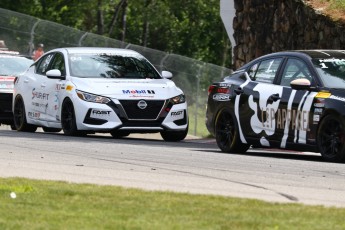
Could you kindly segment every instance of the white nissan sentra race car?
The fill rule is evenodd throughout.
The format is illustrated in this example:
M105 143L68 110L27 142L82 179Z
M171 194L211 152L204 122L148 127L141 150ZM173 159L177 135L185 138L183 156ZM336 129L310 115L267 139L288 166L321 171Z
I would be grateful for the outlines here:
M125 49L103 48L93 48L79 47L77 48L59 48L46 53L36 62L20 77L15 80L13 103L14 123L18 131L34 132L38 127L42 127L45 132L56 132L62 130L67 135L81 135L97 132L109 132L114 138L126 136L132 133L147 133L160 132L163 139L167 141L181 141L187 136L188 128L187 103L183 92L170 79L173 75L167 71L163 71L161 76L149 61L137 52Z

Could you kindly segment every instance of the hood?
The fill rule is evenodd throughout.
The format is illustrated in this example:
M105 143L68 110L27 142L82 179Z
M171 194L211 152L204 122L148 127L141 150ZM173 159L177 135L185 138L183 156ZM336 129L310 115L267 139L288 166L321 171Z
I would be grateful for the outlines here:
M75 85L77 89L83 91L88 92L94 94L106 96L111 98L122 99L165 99L173 97L182 93L180 89L176 87L175 83L170 80L166 79L113 79L91 78L73 78L72 81Z

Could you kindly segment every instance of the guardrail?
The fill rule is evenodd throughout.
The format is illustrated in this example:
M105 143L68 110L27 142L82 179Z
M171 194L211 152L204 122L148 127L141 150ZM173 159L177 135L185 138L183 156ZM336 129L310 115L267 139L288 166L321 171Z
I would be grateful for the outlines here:
M190 123L189 134L197 136L206 136L208 133L205 126L205 115L208 87L212 82L221 80L225 76L230 74L230 69L207 63L179 55L160 51L124 42L95 34L82 31L56 23L0 8L0 40L4 40L9 48L20 52L24 54L31 55L34 49L34 44L43 43L46 51L54 48L61 47L82 46L123 48L135 50L143 55L154 64L159 71L166 70L172 72L174 76L173 81L185 92L188 103Z

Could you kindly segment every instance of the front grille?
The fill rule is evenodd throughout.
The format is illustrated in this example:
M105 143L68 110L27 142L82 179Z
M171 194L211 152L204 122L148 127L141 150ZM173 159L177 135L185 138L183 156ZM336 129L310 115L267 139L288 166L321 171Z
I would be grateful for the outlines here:
M138 102L141 100L119 100L123 108L127 115L128 119L137 120L143 119L148 120L156 120L161 111L166 101L162 100L145 100L146 104L147 102L147 107L144 109L140 109L138 106Z

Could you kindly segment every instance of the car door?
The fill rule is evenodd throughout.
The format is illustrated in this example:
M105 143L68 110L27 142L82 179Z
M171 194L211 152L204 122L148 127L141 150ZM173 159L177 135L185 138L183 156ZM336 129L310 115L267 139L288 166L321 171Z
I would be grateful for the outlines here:
M265 59L255 64L248 69L249 76L252 80L247 82L241 86L243 91L240 102L237 106L239 113L240 126L244 136L242 138L249 139L252 144L260 146L273 146L270 142L275 132L276 126L275 115L275 111L277 111L279 106L279 99L282 94L282 86L274 85L273 82L284 58L280 57ZM242 139L242 142L246 142Z
M46 77L45 79L43 92L44 91L47 95L49 95L48 101L48 105L46 111L45 117L47 122L57 122L57 117L59 109L60 103L60 94L61 90L64 86L65 82L65 80L59 79L53 79ZM50 65L49 66L49 70L56 69L60 71L62 76L66 76L66 69L64 57L62 53L55 53Z
M285 148L289 144L306 144L308 133L310 129L309 125L313 115L310 112L314 99L317 93L304 89L297 90L290 87L290 82L297 79L306 79L310 81L311 85L315 84L311 71L307 64L302 59L289 57L284 67L283 66L282 74L280 78L280 84L283 88L283 94L280 100L279 110L278 110L276 115L277 125L277 134L275 138L280 144L280 148Z
M54 54L47 54L41 58L39 62L35 66L35 70L29 74L24 76L23 83L24 81L25 89L22 93L23 95L28 119L33 123L39 125L45 120L45 114L48 106L49 94L46 93L44 88L46 79L45 73L49 70L49 64L52 59Z

